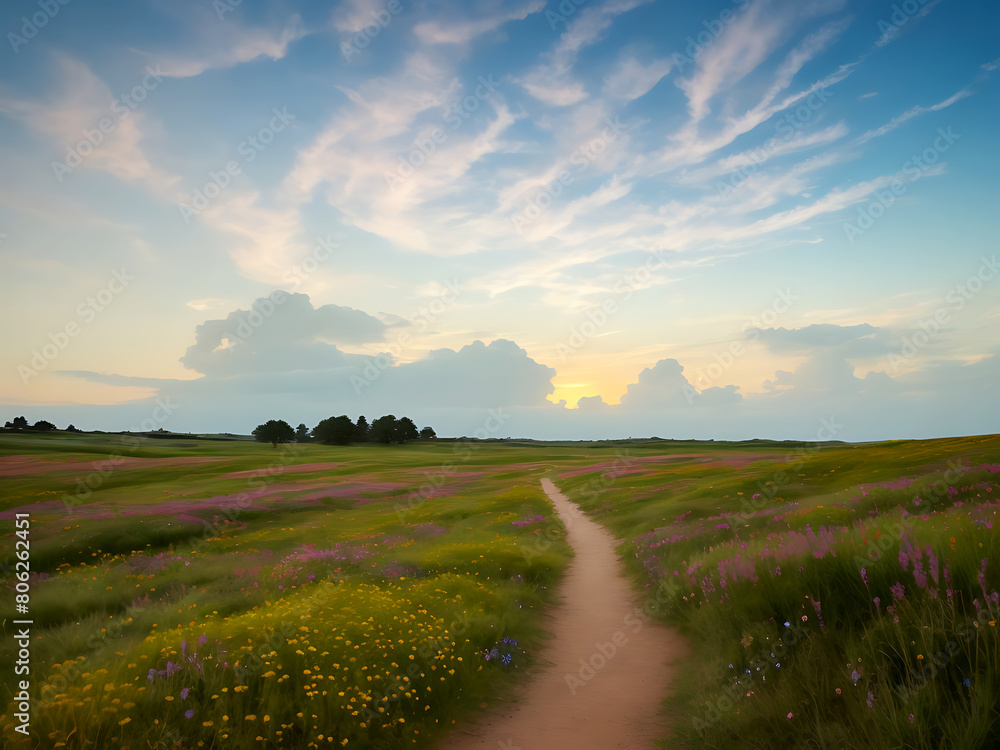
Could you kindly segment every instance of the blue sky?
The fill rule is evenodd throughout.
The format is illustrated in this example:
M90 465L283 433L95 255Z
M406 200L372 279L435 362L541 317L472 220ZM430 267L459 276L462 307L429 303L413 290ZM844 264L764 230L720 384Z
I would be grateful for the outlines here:
M443 433L554 437L813 438L833 421L838 439L860 440L996 432L1000 313L996 220L998 8L957 0L674 3L631 1L434 3L358 0L337 4L246 1L101 3L9 2L0 19L0 279L7 320L0 375L5 412L85 427L247 432L268 417L311 425L332 414L408 414Z

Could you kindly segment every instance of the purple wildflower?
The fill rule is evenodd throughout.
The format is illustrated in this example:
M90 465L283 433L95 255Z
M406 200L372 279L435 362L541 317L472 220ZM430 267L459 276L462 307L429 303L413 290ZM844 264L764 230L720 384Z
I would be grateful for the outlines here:
M896 582L893 586L890 587L890 590L894 599L898 601L904 599L905 595L905 587L900 582Z

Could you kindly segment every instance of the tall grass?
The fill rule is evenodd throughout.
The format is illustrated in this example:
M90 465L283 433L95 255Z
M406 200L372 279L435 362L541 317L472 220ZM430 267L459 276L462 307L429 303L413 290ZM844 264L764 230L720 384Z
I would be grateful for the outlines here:
M210 443L204 450L220 461L195 467L121 466L76 504L39 506L32 513L31 643L33 704L30 737L20 740L15 732L13 671L3 674L7 699L0 726L8 745L43 748L348 747L375 748L426 747L457 719L477 709L528 669L542 638L539 618L570 551L558 540L541 555L533 550L540 524L514 524L517 518L551 515L538 481L525 471L503 472L470 460L437 483L433 496L401 502L453 454L451 448L394 451L375 446L335 450L313 446L285 455L281 464L335 461L355 466L253 478L225 475L268 466L284 454L251 444ZM61 464L60 471L18 476L1 502L6 510L63 496L88 475L65 459L95 460L118 448L113 438L74 438L73 453L61 455L49 443L6 446L9 454L36 453ZM139 448L148 457L200 456L197 450L167 441ZM0 656L7 665L14 661L12 625L0 626ZM1 553L10 555L14 539L5 537Z
M726 451L715 453L718 463L649 468L619 476L584 475L560 480L564 490L628 540L623 550L638 583L666 601L664 617L690 637L696 649L672 701L676 719L669 747L772 747L971 748L1000 746L1000 594L1000 540L994 527L1000 507L1000 439L974 438L881 445L830 447L735 467L725 465Z

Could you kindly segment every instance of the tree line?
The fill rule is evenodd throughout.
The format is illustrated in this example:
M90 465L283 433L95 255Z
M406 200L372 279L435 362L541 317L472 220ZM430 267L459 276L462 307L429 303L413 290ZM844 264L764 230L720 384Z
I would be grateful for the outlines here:
M19 416L6 422L4 426L4 430L19 431L37 431L41 432L54 430L58 429L56 425L46 420L40 420L31 425L24 416ZM81 432L76 427L71 424L65 430L69 432Z
M370 425L364 415L360 416L355 424L347 415L325 418L310 430L303 422L296 429L283 420L270 420L256 427L252 434L258 442L270 442L273 446L282 443L315 441L330 445L344 445L367 442L387 444L399 444L414 440L429 440L436 437L435 431L428 426L418 431L415 423L407 417L398 418L391 414L377 418Z

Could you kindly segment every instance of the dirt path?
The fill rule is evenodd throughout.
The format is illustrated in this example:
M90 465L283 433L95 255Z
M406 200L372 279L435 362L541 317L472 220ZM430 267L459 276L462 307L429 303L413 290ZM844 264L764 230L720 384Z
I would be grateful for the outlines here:
M487 713L471 726L458 728L441 746L441 750L561 750L606 750L613 748L655 748L651 741L667 735L667 723L659 708L668 691L674 672L673 662L687 651L679 634L645 617L639 595L634 592L615 553L615 539L604 528L587 518L549 479L542 479L542 485L568 530L568 541L576 552L558 592L561 603L550 612L547 628L552 635L541 660L542 668L526 686L518 702Z

